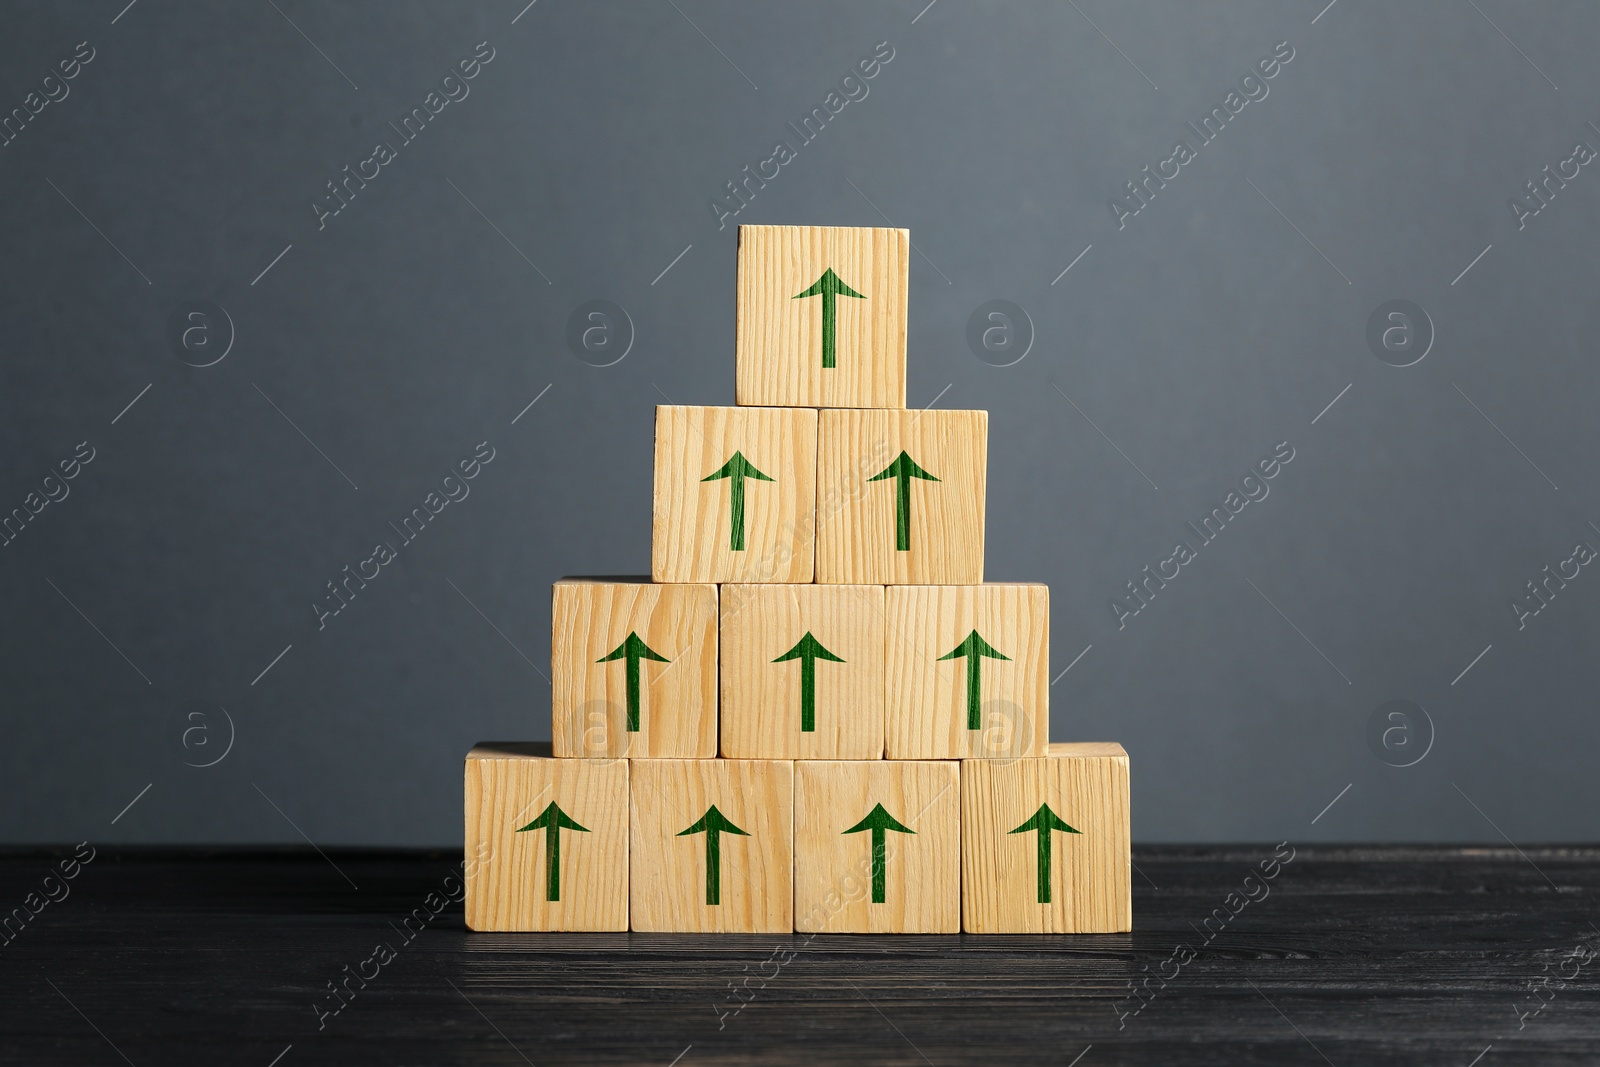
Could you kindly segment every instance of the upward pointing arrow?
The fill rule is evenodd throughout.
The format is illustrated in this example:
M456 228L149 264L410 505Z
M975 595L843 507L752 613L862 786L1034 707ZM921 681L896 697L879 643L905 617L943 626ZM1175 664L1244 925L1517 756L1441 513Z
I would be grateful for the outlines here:
M731 480L730 519L731 527L729 548L733 551L744 551L745 544L745 477L771 482L773 479L757 469L739 451L735 451L726 463L716 471L701 480L705 482L726 479Z
M988 658L1009 661L1009 657L994 649L973 629L968 636L949 653L938 658L942 661L965 657L967 661L967 673L966 678L967 730L981 729L980 700L981 658Z
M683 836L704 833L706 837L706 905L720 905L720 834L725 832L741 836L750 836L729 820L712 804L701 818L675 836Z
M814 732L815 698L815 664L818 659L833 662L846 662L826 649L808 630L792 648L772 661L777 663L799 659L801 666L801 732Z
M871 831L871 841L872 903L884 903L886 898L886 832L890 830L900 833L913 834L917 833L896 820L878 803L859 823L841 833L851 834L867 830Z
M627 732L638 732L640 719L640 661L646 659L659 662L670 662L667 658L655 653L631 630L626 638L612 651L597 661L601 663L621 659L625 659L627 722Z
M1076 834L1080 832L1067 824L1056 815L1047 804L1042 804L1030 818L1008 833L1037 832L1037 901L1042 904L1051 902L1051 852L1052 832L1056 830Z
M864 295L855 291L838 278L830 267L808 288L793 298L797 299L820 295L822 299L822 369L833 369L836 364L836 297L840 295L865 299Z
M897 481L896 534L896 551L909 551L910 507L910 479L919 479L937 482L941 480L922 469L903 451L882 471L867 480L875 481L893 478Z
M515 831L520 832L545 829L547 901L560 901L560 830L564 828L580 832L590 832L564 813L553 800L537 818Z

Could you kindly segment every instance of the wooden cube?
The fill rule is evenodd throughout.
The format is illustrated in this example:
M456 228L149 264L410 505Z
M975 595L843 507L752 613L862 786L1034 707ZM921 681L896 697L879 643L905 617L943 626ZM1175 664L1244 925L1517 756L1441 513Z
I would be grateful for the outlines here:
M551 669L552 689L552 738L556 757L709 757L715 755L717 742L717 587L713 585L660 585L622 579L562 579L553 588Z
M978 584L983 576L987 429L987 411L947 411L828 410L820 413L816 537L816 580L821 583L880 584Z
M1004 761L971 759L962 763L963 930L969 933L1097 933L1130 931L1132 927L1129 769L1127 753L1115 743L1050 744L1048 757Z
M886 692L887 696L886 755L891 759L1006 758L1044 755L1049 738L1049 596L1046 584L991 584L966 586L891 586L887 590Z
M736 339L736 402L741 405L885 408L905 408L909 232L904 229L746 225L739 228Z
M629 768L625 760L566 760L552 758L548 743L479 743L465 759L465 922L469 929L481 931L623 931L628 928Z
M954 761L803 761L796 764L795 835L795 888L796 930L803 932L873 933L954 933L960 929L960 807L959 764Z
M884 590L883 586L727 585L721 590L721 752L724 757L766 759L882 759L884 746Z
M656 428L651 574L656 582L811 582L814 572L817 412L804 409L658 406Z
M632 760L631 813L631 913L633 930L661 932L742 932L787 933L793 930L793 837L794 765L791 761L711 760Z

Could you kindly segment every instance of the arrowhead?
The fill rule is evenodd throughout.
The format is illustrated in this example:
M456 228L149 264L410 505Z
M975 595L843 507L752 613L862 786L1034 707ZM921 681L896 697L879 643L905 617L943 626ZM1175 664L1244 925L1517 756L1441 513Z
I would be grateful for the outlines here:
M1009 661L1009 657L997 651L984 640L975 629L949 653L938 658L942 661L964 657L979 656Z
M870 811L866 817L852 827L842 832L844 834L851 834L864 831L892 830L899 833L915 834L916 832L900 823L883 808L880 802Z
M684 836L703 832L712 833L725 832L742 836L749 836L747 832L739 828L729 820L712 804L701 818L689 827L675 835Z
M772 481L773 479L760 471L747 460L740 451L735 451L726 463L716 471L701 480L708 481L744 477L749 477L758 480Z
M1042 804L1031 817L1009 833L1012 834L1035 831L1046 833L1055 830L1071 833L1082 833L1060 819L1047 804Z
M941 480L919 467L904 450L899 455L880 473L869 478L869 482L891 478L914 478L933 481Z
M808 288L794 297L795 299L825 294L829 292L839 295L864 299L863 295L853 290L840 279L830 267Z
M832 662L846 662L828 650L808 631L792 648L772 661L774 663L795 660L819 659Z
M543 828L553 833L563 828L584 832L589 832L587 828L582 826L572 819L552 800L537 818L515 831L521 832Z
M625 658L631 660L645 659L660 662L670 662L667 658L658 654L648 647L642 639L634 632L630 631L627 637L615 649L595 662L607 662Z

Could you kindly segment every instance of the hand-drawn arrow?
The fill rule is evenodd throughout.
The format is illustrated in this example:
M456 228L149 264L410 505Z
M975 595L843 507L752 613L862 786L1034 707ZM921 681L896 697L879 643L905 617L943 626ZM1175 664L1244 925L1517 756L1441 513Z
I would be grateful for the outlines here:
M716 471L702 479L703 482L725 479L731 479L730 515L731 519L730 550L743 551L745 547L745 477L771 482L773 479L757 469L739 451L735 451L726 463Z
M967 730L981 729L980 701L981 657L1009 661L1009 657L992 648L975 629L949 653L938 658L942 661L965 657L967 661L966 673L967 691Z
M801 732L814 732L815 700L815 664L818 659L841 663L845 661L828 650L807 631L792 648L772 661L777 663L799 659L801 666Z
M704 833L706 837L706 905L720 905L720 833L725 832L742 836L749 836L746 831L739 828L729 820L712 804L701 818L675 836L683 836Z
M627 732L638 732L640 720L640 661L646 659L659 662L670 662L667 658L655 653L632 630L616 648L596 662L600 663L625 659L627 723Z
M830 266L814 284L793 298L798 299L822 295L822 369L833 369L836 364L836 297L840 295L865 299L864 295L855 291L838 278Z
M912 834L917 833L896 820L879 803L859 822L841 833L851 834L867 830L871 831L871 843L872 903L884 903L886 898L886 832L890 830L901 833Z
M919 479L937 482L941 480L918 466L905 451L901 451L897 458L882 471L867 480L875 481L893 478L897 480L896 535L896 551L909 551L910 509L910 479Z
M1008 833L1037 832L1037 901L1042 904L1051 902L1051 846L1053 829L1075 834L1082 833L1060 819L1047 804L1042 804L1028 820Z
M580 832L590 832L571 818L553 800L537 818L515 831L520 832L545 829L547 901L560 901L560 830L564 828Z

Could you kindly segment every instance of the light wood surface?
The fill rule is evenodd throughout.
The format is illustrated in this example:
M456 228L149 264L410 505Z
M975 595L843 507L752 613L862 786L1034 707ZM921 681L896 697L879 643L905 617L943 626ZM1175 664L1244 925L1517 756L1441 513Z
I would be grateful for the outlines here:
M469 929L483 931L624 931L629 926L629 766L626 760L567 760L551 758L550 745L540 743L482 743L466 756L464 782L465 832L465 922ZM566 817L584 829L559 828L555 901L551 900L549 828L519 829L543 816L553 802Z
M793 930L793 831L794 765L791 761L711 760L632 760L631 815L631 915L633 930L659 932L744 932L787 933ZM708 833L682 833L704 819L712 806L745 835L723 831L718 838L717 903L708 905Z
M796 930L803 932L869 933L955 933L960 927L960 807L959 764L954 761L804 761L796 763L795 860ZM878 806L911 834L884 827L881 901L875 900L872 828L845 833L871 817Z
M963 839L963 930L970 933L1099 933L1131 930L1129 759L1119 744L1051 744L1046 757L1011 760L967 760L961 764ZM1010 832L1035 818L1042 804L1078 833L1051 830L1050 902L1039 903L1037 831Z
M817 413L810 409L658 406L656 424L651 574L656 582L698 582L795 583L813 580L816 483ZM723 477L705 480L727 469L735 453L767 479ZM742 547L735 549L735 507L742 495Z
M906 391L906 334L910 234L904 229L832 227L740 226L737 272L736 401L742 405L904 408ZM823 367L823 296L799 297L829 270L861 297L835 296L835 366Z
M553 586L551 664L553 745L557 757L711 757L717 752L717 586L578 579L563 579ZM638 731L628 731L628 659L605 660L632 635L669 662L638 658Z
M983 580L987 443L987 411L916 411L824 410L819 425L816 560L816 581L823 583L870 584L977 584ZM898 549L897 524L900 491L897 477L870 480L898 461L902 452L934 481L916 477L906 478L908 499L906 550Z
M1047 585L993 583L973 586L889 586L886 593L886 756L895 759L1008 758L1043 755L1049 738L1049 594ZM961 647L975 630L988 648L1009 658L959 656L941 659ZM979 728L969 728L969 679L975 657L978 664Z
M721 753L728 758L881 760L884 747L884 586L728 585L721 588ZM809 671L812 685L812 729L806 731L803 711L804 681ZM809 669L802 658L779 658L808 652ZM820 648L801 644L808 634ZM830 653L843 662L823 658Z

